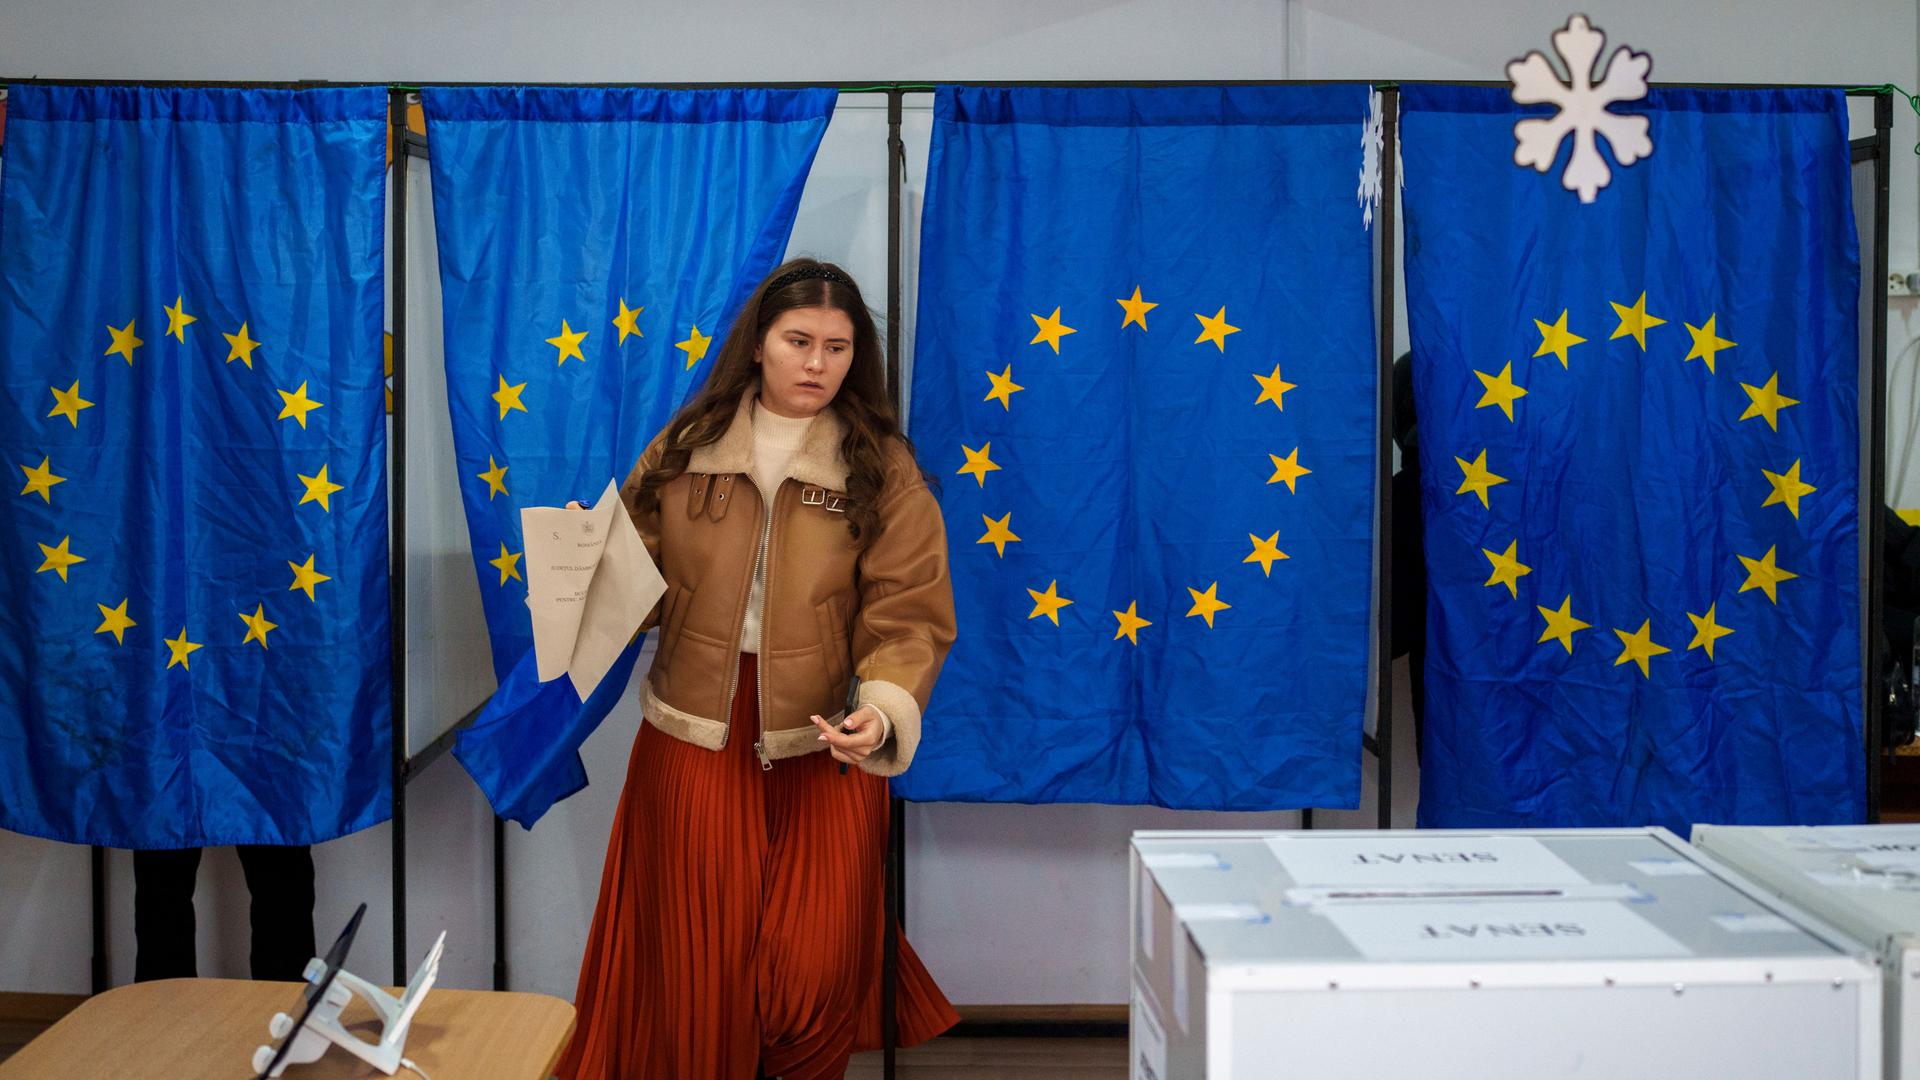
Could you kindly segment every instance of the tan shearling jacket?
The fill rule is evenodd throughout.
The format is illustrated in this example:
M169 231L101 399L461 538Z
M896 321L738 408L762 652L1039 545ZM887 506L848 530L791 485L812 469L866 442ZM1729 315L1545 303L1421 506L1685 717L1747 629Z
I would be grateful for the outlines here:
M858 702L881 708L893 726L893 736L860 765L871 774L894 776L908 768L920 738L921 717L956 631L944 529L939 508L905 444L895 442L887 461L875 536L862 550L848 530L845 511L848 470L839 449L846 428L830 406L815 417L776 491L762 492L752 477L753 436L750 415L755 390L747 391L721 439L692 451L687 471L661 488L658 509L642 515L633 509L640 479L661 457L661 438L639 458L622 489L622 499L668 587L645 626L659 626L656 654L641 690L645 720L682 741L717 751L733 738L750 738L763 765L827 748L809 717L815 713L839 724L851 674L859 674ZM738 686L739 637L762 539L767 557L757 686ZM761 731L730 731L734 694L758 694Z

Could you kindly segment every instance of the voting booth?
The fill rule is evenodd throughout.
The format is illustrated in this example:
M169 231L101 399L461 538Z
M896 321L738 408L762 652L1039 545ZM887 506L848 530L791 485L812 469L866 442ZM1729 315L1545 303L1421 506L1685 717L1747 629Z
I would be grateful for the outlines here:
M1662 828L1517 832L1136 832L1131 845L1132 974L1131 1075L1137 1080L1235 1080L1283 1075L1368 1080L1392 1075L1482 1080L1569 1075L1617 1077L1867 1078L1879 1075L1881 1040L1879 970L1869 952L1833 927L1745 880Z
M1920 825L1805 827L1739 827L1699 825L1694 828L1693 843L1764 888L1827 921L1872 950L1883 966L1885 1075L1890 1080L1920 1080L1920 987L1912 984L1920 978Z

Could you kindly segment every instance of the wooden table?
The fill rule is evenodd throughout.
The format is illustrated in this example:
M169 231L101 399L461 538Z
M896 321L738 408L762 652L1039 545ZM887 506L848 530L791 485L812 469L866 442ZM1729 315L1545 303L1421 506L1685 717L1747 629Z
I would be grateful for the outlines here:
M250 1080L255 1074L249 1063L256 1047L271 1042L266 1025L276 1010L296 1015L302 984L215 979L176 979L124 985L89 999L0 1065L0 1080L82 1077L169 1080ZM415 1016L404 1052L436 1080L547 1080L574 1029L575 1011L570 1004L542 994L433 989ZM289 1067L284 1080L366 1080L383 1075L339 1047L331 1047L317 1063ZM356 998L341 1017L351 1031L372 1041L379 1029L365 1005ZM396 1076L418 1080L404 1068Z

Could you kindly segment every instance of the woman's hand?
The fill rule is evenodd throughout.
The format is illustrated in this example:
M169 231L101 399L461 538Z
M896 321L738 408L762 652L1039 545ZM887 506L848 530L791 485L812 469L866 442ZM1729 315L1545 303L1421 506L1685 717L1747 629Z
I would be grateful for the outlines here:
M884 737L883 726L877 711L868 706L862 706L847 717L838 729L817 714L810 717L821 733L820 739L829 743L831 756L836 760L848 764L858 765L882 744Z

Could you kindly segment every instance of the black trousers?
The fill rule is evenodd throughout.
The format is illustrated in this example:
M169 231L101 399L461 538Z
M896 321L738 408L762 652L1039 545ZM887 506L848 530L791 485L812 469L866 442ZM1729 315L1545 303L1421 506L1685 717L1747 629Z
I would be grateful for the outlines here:
M251 977L264 980L299 981L308 960L316 953L313 925L314 867L309 846L240 846L237 850L250 894ZM196 976L194 895L201 848L134 852L136 961L135 981Z

